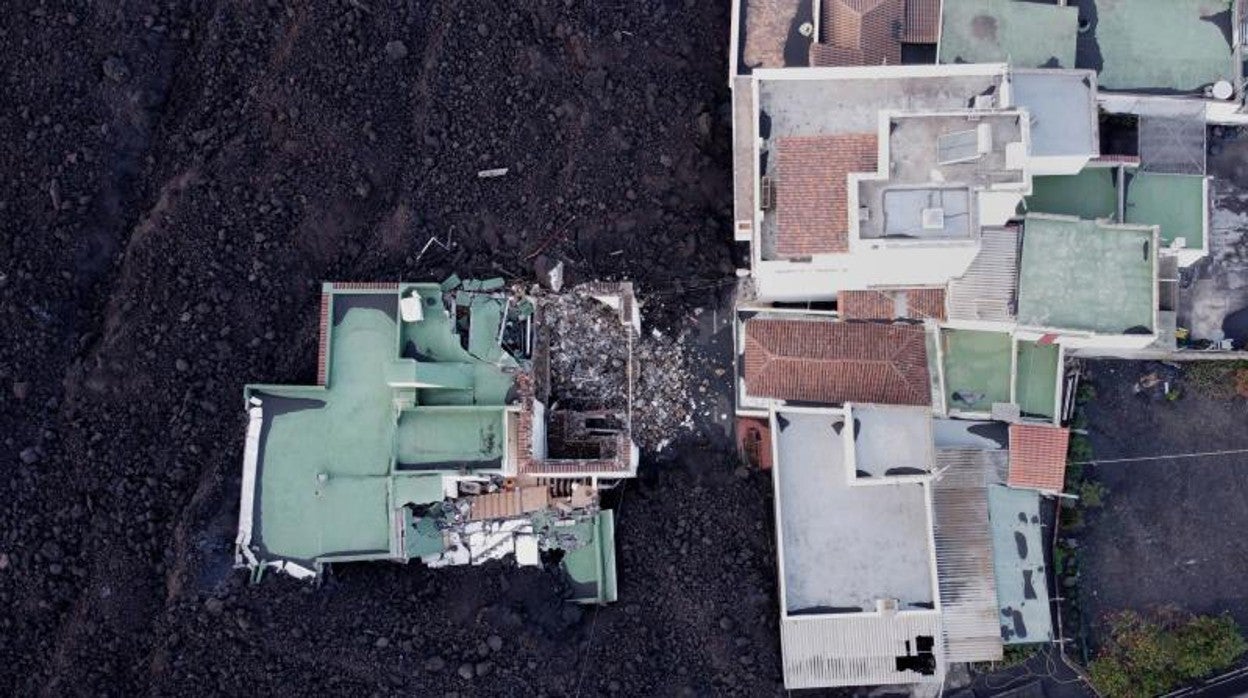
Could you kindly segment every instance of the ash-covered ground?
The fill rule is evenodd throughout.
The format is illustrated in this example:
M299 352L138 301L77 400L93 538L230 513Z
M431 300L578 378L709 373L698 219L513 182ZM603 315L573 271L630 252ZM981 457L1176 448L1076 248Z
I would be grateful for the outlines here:
M268 694L297 690L328 694L595 695L776 694L780 688L768 479L739 468L724 430L729 353L724 324L722 288L732 281L726 3L537 1L432 3L359 0L289 3L184 1L94 3L17 0L0 23L0 164L0 438L4 477L0 529L0 689L3 695ZM619 493L620 603L597 611L564 604L547 574L504 567L438 570L383 564L338 567L320 589L272 577L255 587L230 568L244 428L244 382L311 383L315 378L318 288L322 280L438 280L449 274L532 279L538 258L565 261L569 281L632 279L643 302L643 337L657 337L640 365L683 352L670 394L651 406L678 424L661 453L647 452L642 477ZM480 170L504 167L505 177L478 179Z

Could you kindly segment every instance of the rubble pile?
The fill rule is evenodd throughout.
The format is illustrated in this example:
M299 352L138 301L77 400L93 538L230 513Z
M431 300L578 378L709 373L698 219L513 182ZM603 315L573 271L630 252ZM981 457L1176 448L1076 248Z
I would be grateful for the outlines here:
M636 345L634 358L637 376L634 394L632 432L634 440L641 448L650 451L660 451L683 434L692 432L695 426L694 416L705 412L701 399L706 395L705 388L700 392L693 387L697 380L693 369L700 364L697 348L686 340L687 332L675 337L652 328Z
M549 296L544 302L542 322L550 337L550 398L552 409L588 410L621 409L629 402L629 355L631 327L622 323L615 310L581 291Z

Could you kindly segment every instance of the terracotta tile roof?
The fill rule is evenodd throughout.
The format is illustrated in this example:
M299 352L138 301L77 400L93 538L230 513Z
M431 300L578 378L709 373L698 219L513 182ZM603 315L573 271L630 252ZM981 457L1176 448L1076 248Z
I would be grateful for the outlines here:
M877 139L874 134L846 134L830 136L792 136L777 138L776 212L777 216L776 253L787 257L848 251L847 175L852 172L872 172L876 169Z
M820 20L821 43L858 52L842 54L845 59L859 58L856 63L839 63L827 65L858 65L901 64L901 47L900 40L903 22L903 0L825 0L822 5Z
M945 291L941 288L903 288L901 289L840 291L837 297L838 310L842 319L861 320L885 320L906 319L921 320L928 319L945 320Z
M932 44L937 43L941 8L941 0L905 0L904 26L902 37L902 42Z
M1055 492L1063 490L1069 434L1069 429L1049 426L1014 424L1009 428L1010 460L1008 484L1013 487L1023 487Z
M747 392L754 396L797 401L836 404L847 402L929 406L931 395L924 330L910 326L826 321L753 318L745 322L744 376Z

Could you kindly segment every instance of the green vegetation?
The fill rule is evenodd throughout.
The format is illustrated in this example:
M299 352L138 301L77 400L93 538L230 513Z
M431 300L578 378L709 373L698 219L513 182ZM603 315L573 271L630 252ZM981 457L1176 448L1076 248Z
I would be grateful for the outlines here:
M1233 620L1228 617L1194 616L1171 608L1143 614L1132 611L1119 612L1109 618L1110 635L1105 646L1091 663L1089 669L1092 682L1100 694L1109 698L1157 695L1229 667L1248 650L1248 646Z
M1096 391L1095 386L1087 382L1083 382L1078 386L1076 393L1076 402L1079 404L1083 404L1095 400L1097 394Z
M1085 462L1091 460L1093 452L1090 441L1086 435L1072 433L1068 445L1068 461Z
M1078 488L1078 493L1080 505L1084 508L1098 508L1102 506L1104 502L1104 497L1108 494L1108 490L1102 483L1095 481L1083 481Z

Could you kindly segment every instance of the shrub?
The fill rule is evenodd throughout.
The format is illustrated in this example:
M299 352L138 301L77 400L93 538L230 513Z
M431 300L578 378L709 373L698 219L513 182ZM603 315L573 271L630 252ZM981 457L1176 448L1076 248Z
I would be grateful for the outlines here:
M1109 698L1157 695L1229 667L1248 650L1248 646L1233 620L1228 617L1192 616L1173 609L1160 609L1148 614L1126 611L1108 617L1109 638L1088 669L1092 680L1099 693Z
M1079 500L1082 506L1086 508L1098 508L1103 505L1105 496L1108 492L1107 488L1099 482L1091 481L1084 481L1079 485L1078 492Z
M1089 383L1085 382L1080 384L1076 391L1076 400L1077 404L1083 404L1095 400L1097 394L1094 386Z
M1086 436L1078 434L1072 434L1069 441L1068 448L1068 460L1078 462L1091 460L1093 452L1090 441Z

